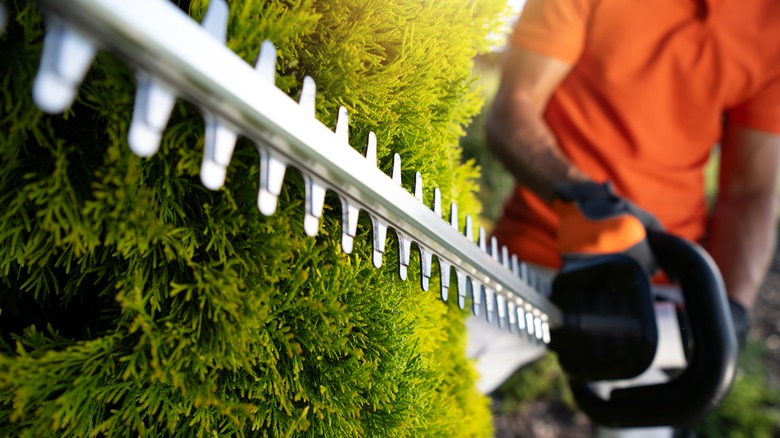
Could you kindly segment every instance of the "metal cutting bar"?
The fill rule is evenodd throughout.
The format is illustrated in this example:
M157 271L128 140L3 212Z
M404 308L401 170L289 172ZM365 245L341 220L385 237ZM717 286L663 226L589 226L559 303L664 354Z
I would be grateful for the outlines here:
M400 160L398 175L392 179L349 145L345 132L333 131L317 121L308 105L294 101L202 27L169 2L158 0L38 0L50 19L64 21L68 30L78 33L77 45L90 45L116 53L138 70L150 75L178 96L197 104L204 112L218 119L217 129L224 127L248 138L269 151L282 162L298 168L312 183L311 187L325 187L337 193L343 204L366 210L377 225L393 228L399 235L399 241L412 239L421 251L435 254L441 267L453 266L459 279L465 274L476 292L482 288L502 298L497 301L512 310L521 309L533 315L546 331L562 323L560 310L529 283L529 279L520 277L518 263L504 254L503 261L494 247L489 254L483 240L481 249L471 238L472 230L457 230L457 220L445 221L438 210L430 208L400 186ZM458 281L460 289L466 282Z

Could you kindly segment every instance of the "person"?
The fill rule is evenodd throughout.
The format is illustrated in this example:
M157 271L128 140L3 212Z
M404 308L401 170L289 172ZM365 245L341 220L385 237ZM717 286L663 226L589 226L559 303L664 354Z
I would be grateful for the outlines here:
M522 260L559 269L563 260L596 254L646 250L645 228L657 228L703 244L720 268L741 342L748 332L748 315L770 263L775 244L778 171L780 164L780 3L775 0L651 0L631 3L624 0L528 0L512 32L502 67L501 82L486 121L487 145L517 180L517 186L505 204L493 234ZM708 209L703 171L714 147L721 151L717 195Z

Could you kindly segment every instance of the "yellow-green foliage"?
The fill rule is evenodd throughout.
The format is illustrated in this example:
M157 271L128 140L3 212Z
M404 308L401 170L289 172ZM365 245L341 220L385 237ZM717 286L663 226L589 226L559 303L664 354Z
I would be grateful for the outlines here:
M318 238L303 235L301 177L290 170L276 215L266 219L256 209L258 172L256 148L246 140L239 141L224 190L209 192L197 179L203 147L203 122L197 109L183 101L177 105L158 154L145 160L131 154L125 142L134 96L134 77L127 65L107 54L99 55L72 109L61 116L45 116L31 103L30 90L42 46L43 23L32 2L8 1L10 23L0 41L0 225L0 436L211 436L220 435L301 436L487 436L491 431L488 401L473 389L474 372L464 357L463 311L440 301L436 292L421 292L416 269L406 283L397 277L391 237L384 269L373 269L365 217L353 255L340 251L339 204L330 198ZM350 109L352 145L360 149L369 130L377 132L381 167L387 169L393 151L402 154L407 188L416 169L424 173L427 200L435 186L442 188L445 205L457 200L462 215L479 213L474 180L478 173L472 163L462 164L457 142L464 124L479 110L479 96L472 90L471 57L487 47L489 31L497 26L504 0L324 0L270 1L232 2L228 47L252 63L264 37L278 45L279 87L294 96L305 73L318 82L318 118L331 126L339 104ZM206 4L195 0L188 6L192 17L202 18Z
M769 360L769 355L774 354L767 349L763 343L750 340L740 356L738 373L731 391L717 409L701 422L695 425L696 435L711 438L767 438L780 436L780 413L777 408L780 404L780 394L769 380L764 361Z

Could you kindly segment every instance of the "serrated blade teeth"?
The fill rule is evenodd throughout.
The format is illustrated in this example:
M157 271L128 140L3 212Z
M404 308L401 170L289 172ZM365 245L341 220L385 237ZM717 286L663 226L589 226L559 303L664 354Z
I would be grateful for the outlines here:
M532 313L527 307L526 309L525 316L525 321L526 331L530 337L534 335L534 318Z
M128 134L128 142L131 149L137 156L148 157L156 153L159 147L163 131L168 123L177 96L155 77L141 71L137 75L137 88L132 118Z
M260 165L258 203L258 208L263 215L270 216L275 212L277 205L277 200L281 190L286 170L286 164L277 158L266 148L258 146L260 161Z
M503 328L504 324L505 324L507 308L506 307L506 299L501 293L496 295L497 306L498 320L499 326Z
M371 216L373 236L373 247L372 260L375 267L378 268L382 266L382 258L385 248L386 241L387 225L378 219L378 218Z
M138 86L132 120L128 134L128 143L133 152L143 158L155 154L159 148L162 133L169 120L177 96L155 77L141 71L137 74ZM207 115L205 141L206 156L201 168L201 180L206 187L212 190L217 190L224 184L225 174L235 142L236 134L222 125L220 121L211 115ZM218 41L225 42L227 29L228 7L223 0L211 2L202 24L203 28ZM216 156L228 153L226 161Z
M276 68L276 49L273 43L265 39L262 44L255 67L255 69L263 80L271 84L275 84Z
M452 201L450 208L450 216L449 221L452 227L457 230L459 229L458 218L458 208L456 203Z
M471 288L472 296L472 311L475 316L479 316L479 311L482 304L482 294L483 286L475 279L471 278L469 283Z
M439 260L440 273L441 297L443 301L448 301L448 293L450 281L451 266L452 265L445 261Z
M492 322L494 317L495 307L495 294L493 290L485 286L485 301L487 317L488 322Z
M217 190L223 186L226 178L227 168L230 162L237 138L237 133L232 129L226 126L222 120L213 114L205 114L204 159L201 166L200 178L204 186L212 190ZM224 44L226 40L229 10L227 4L224 0L217 0L210 2L202 23L204 30L217 40Z
M353 205L347 198L341 196L342 212L342 248L345 253L349 254L353 251L354 239L357 233L357 229L359 210L357 206Z
M235 146L237 139L237 133L233 130L225 125L218 117L211 115L206 116L204 143L204 159L201 168L200 178L204 186L212 190L218 190L223 186L226 178L227 168L230 162Z
M527 284L533 288L535 289L537 288L536 275L534 270L530 269L528 271Z
M431 273L432 257L432 253L420 246L421 277L421 286L424 291L427 291L429 288Z
M432 207L433 211L437 216L441 217L442 215L442 209L441 192L439 188L438 187L434 189L434 198Z
M349 118L347 109L345 107L341 106L338 111L338 115L335 132L338 139L345 144L349 145L349 135L348 122Z
M511 333L516 329L517 320L516 305L512 301L507 301L507 307L508 327Z
M309 76L304 76L303 82L298 102L300 108L307 114L314 118L316 113L316 85L314 80Z
M414 189L414 196L418 201L423 202L423 182L422 177L420 172L416 172L415 176Z
M537 340L541 340L543 339L542 326L542 322L540 318L541 317L536 316L534 319L534 334Z
M519 267L521 280L527 284L528 284L528 266L526 262L520 262Z
M49 16L48 29L44 38L44 46L40 63L33 87L33 98L38 107L50 114L60 113L72 105L78 90L95 56L96 48L89 40L76 31L63 20L55 16Z
M364 155L368 163L373 167L377 168L377 141L376 136L373 132L369 132L366 146L364 151Z
M458 292L458 305L460 309L464 309L466 305L467 291L467 277L465 273L460 270L456 266L455 270Z
M464 234L468 241L474 243L473 226L472 219L470 215L465 216Z
M517 317L517 327L520 332L524 331L526 326L526 322L525 311L523 307L522 303L519 303L516 309Z
M393 182L400 186L401 186L402 182L401 175L401 156L396 152L393 156L392 178L391 178Z
M399 247L399 274L402 280L407 280L407 271L410 264L410 257L412 240L404 234L400 232L396 231L398 237Z
M227 3L223 0L213 0L209 2L209 6L201 24L205 31L211 35L216 39L222 42L226 40L228 16L229 12Z
M320 219L322 215L326 190L325 186L313 177L304 174L305 194L305 206L304 229L305 233L309 236L315 236L318 232Z
M543 321L542 326L542 340L545 344L549 344L551 340L550 327L549 322L545 321Z

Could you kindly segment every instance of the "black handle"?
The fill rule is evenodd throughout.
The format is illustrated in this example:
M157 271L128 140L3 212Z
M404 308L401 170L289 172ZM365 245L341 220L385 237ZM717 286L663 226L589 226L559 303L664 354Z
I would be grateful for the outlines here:
M701 247L684 239L658 232L649 232L648 239L660 265L669 276L680 284L685 301L694 343L694 348L687 367L682 373L672 380L663 384L625 388L612 391L610 400L605 400L596 395L587 382L570 381L570 385L579 407L595 422L604 426L621 427L679 426L694 423L702 418L718 405L729 391L735 374L738 348L722 279L715 263Z

